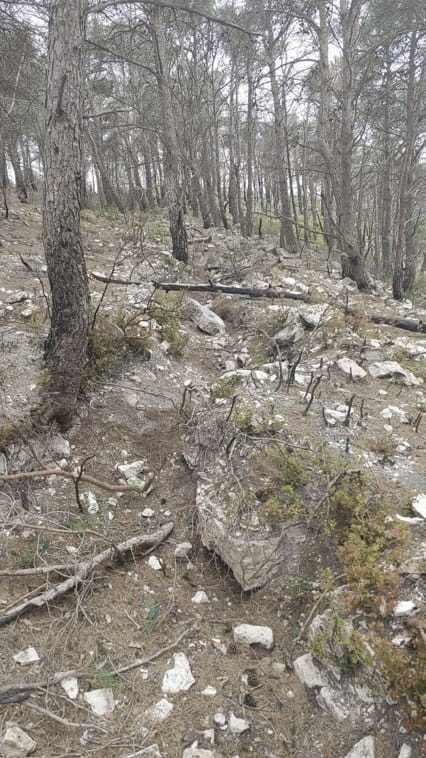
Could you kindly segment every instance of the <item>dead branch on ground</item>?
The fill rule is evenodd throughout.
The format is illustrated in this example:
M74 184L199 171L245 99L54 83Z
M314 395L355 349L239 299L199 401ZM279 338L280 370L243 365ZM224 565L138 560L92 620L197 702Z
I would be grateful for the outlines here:
M158 531L150 535L139 535L119 544L100 553L93 558L77 564L74 574L62 582L33 598L25 601L11 608L7 613L0 617L0 627L8 624L31 610L41 607L57 599L77 587L98 567L106 562L114 560L119 555L120 557L127 552L137 549L151 547L164 541L170 535L175 525L171 522L161 527Z

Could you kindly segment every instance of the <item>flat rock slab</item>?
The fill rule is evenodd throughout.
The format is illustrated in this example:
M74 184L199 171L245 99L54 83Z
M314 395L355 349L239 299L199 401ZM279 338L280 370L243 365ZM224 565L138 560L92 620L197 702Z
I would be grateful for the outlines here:
M37 746L37 743L19 727L15 725L10 725L6 730L5 734L0 740L0 755L6 758L24 758L34 753Z
M197 489L197 505L202 542L206 548L216 553L230 568L244 591L249 591L266 585L277 572L291 576L298 576L307 538L306 529L301 525L284 525L282 530L272 531L268 533L261 529L241 530L234 524L235 520L226 514L217 496L217 486L199 482Z

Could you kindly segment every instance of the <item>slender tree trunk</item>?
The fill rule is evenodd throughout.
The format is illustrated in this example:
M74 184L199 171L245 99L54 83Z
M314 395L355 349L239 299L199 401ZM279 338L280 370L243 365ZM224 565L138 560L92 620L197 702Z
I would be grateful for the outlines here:
M383 271L385 276L390 276L392 269L392 260L391 262L393 233L392 222L392 197L391 174L392 158L390 134L391 125L390 122L391 72L391 61L389 48L386 49L386 57L385 89L384 108L384 112L383 155L382 183L381 192L381 237L382 259Z
M254 189L253 171L254 167L255 135L254 107L254 86L252 66L253 58L253 52L250 48L246 60L247 88L247 182L246 205L245 231L248 237L253 236L253 221Z
M272 40L273 36L272 28L270 26L269 31L268 63L274 113L275 159L275 164L278 182L279 191L281 219L280 242L281 247L285 248L292 254L297 254L298 250L298 245L292 220L292 216L287 179L286 162L286 147L284 135L284 112L280 98L279 89L276 73L276 63L273 48L273 44Z
M15 188L18 199L23 203L26 203L28 199L28 194L23 171L21 163L21 159L18 152L16 141L12 138L9 142L7 148L10 161L11 162L15 177Z
M89 324L89 287L80 228L82 117L82 56L86 10L86 0L51 0L49 26L47 98L46 165L43 226L45 252L52 299L52 313L50 333L46 345L45 357L50 373L44 416L59 423L64 429L70 425L75 410L87 357Z
M177 137L169 84L164 66L165 58L165 43L160 23L160 15L158 7L151 11L152 22L151 27L154 43L156 71L160 102L163 130L164 156L164 176L165 196L169 212L170 232L172 240L172 249L173 255L177 260L188 263L188 238L184 218L184 200L179 171L179 146Z

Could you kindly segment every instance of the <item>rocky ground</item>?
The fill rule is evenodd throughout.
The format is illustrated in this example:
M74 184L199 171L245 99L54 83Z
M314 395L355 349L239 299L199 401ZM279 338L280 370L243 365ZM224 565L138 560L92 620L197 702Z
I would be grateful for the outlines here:
M160 212L127 227L113 218L85 211L83 225L94 310L99 305L91 342L92 356L76 424L66 436L53 429L30 440L23 435L13 445L5 444L10 432L35 404L45 379L41 347L47 331L46 278L41 245L41 218L37 206L18 206L0 224L1 469L0 598L0 756L69 756L195 758L258 756L308 758L414 758L426 755L425 729L426 699L426 490L425 449L426 310L408 301L399 305L379 282L373 294L362 294L316 251L295 260L276 248L274 236L248 241L233 233L191 227L191 262L187 268L170 257L166 220ZM203 282L279 290L288 296L255 298L211 292L167 293L152 282ZM107 560L64 595L43 595L113 545ZM134 536L156 534L149 548L122 553L113 548ZM418 332L377 323L378 318L400 320ZM42 598L9 623L18 604ZM39 476L9 479L10 475L37 471Z

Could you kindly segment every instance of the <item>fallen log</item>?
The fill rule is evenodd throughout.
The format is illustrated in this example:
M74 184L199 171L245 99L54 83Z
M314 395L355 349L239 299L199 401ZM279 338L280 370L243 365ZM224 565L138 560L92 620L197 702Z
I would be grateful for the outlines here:
M255 288L231 286L211 283L207 284L177 283L163 282L153 282L154 286L159 289L166 291L177 291L198 292L219 293L258 298L280 299L280 298L297 300L308 303L310 299L308 294L304 294L278 288Z
M255 288L231 286L211 283L205 284L166 282L160 282L154 281L152 283L156 289L160 289L166 291L176 291L199 292L218 293L231 294L256 298L266 298L275 299L286 298L306 302L310 301L309 295L295 292L278 288ZM117 278L109 277L98 272L91 272L91 276L95 279L104 283L109 283L117 285L128 286L132 285L137 286L145 285L148 283L136 280L125 280Z
M426 333L426 322L421 321L420 319L410 318L401 318L401 319L379 315L373 315L367 315L368 319L377 324L382 324L392 326L399 329L417 333Z
M65 580L33 598L25 600L21 603L13 607L0 617L0 627L8 624L30 611L43 606L57 599L80 585L96 568L105 563L113 560L134 549L150 548L163 542L170 535L175 525L171 522L164 525L157 531L149 535L139 535L106 550L86 561L77 564L74 574Z

